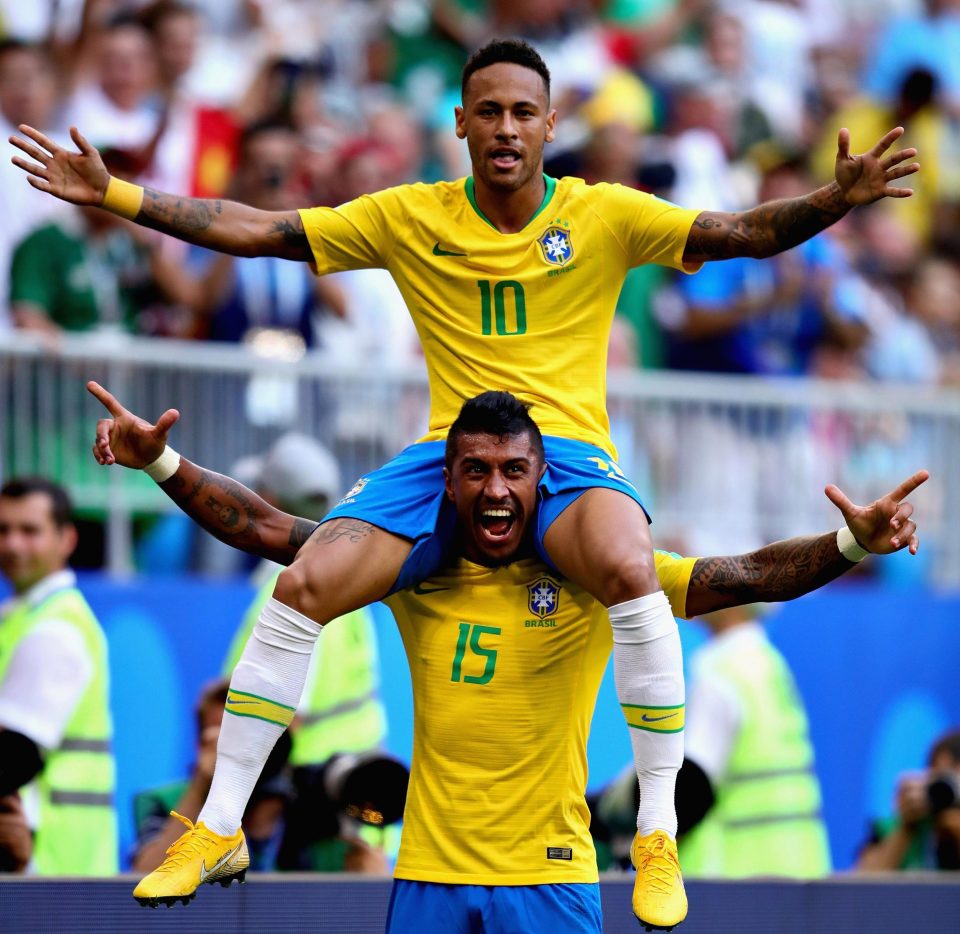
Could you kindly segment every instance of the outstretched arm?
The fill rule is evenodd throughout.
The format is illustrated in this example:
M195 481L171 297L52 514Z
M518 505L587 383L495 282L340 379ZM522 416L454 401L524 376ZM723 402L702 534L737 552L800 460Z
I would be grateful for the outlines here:
M687 595L686 615L692 617L728 607L758 602L779 602L793 599L827 584L853 567L854 563L843 556L838 548L836 531L817 536L799 537L775 543L745 555L699 558L693 567ZM888 554L906 548L914 555L919 546L912 505L904 499L929 477L927 471L919 471L882 498L866 506L855 506L835 485L827 486L825 493L841 512L848 527L861 547L874 554Z
M145 188L138 212L124 215L143 226L155 229L185 241L237 256L271 256L307 261L312 256L298 211L268 212L232 201L186 198ZM35 188L74 204L102 207L111 179L97 150L73 126L69 132L78 151L74 152L60 146L40 131L26 125L20 125L22 137L12 136L9 141L29 157L13 156L12 162L27 173L27 181Z
M854 206L868 204L885 197L903 198L912 195L912 189L895 187L891 182L919 171L919 163L906 163L916 155L916 149L908 148L885 155L890 146L905 132L901 126L891 130L866 153L851 156L849 131L843 128L839 131L835 181L805 196L768 202L747 211L735 213L703 212L696 219L688 236L683 258L687 264L742 256L764 258L789 249L807 240L839 220Z
M271 506L255 493L231 478L200 467L181 457L180 466L173 476L159 485L170 499L205 530L228 545L284 565L290 565L300 548L318 527L319 523L285 513Z
M317 527L318 523L282 512L233 479L195 465L181 456L176 473L158 485L180 508L204 529L229 545L285 565L290 564L301 546ZM125 409L114 396L96 382L90 381L86 387L107 409L112 417L98 421L93 451L95 459L103 466L118 464L134 469L142 469L157 459L164 451L168 432L180 415L174 408L164 412L155 424L151 424Z

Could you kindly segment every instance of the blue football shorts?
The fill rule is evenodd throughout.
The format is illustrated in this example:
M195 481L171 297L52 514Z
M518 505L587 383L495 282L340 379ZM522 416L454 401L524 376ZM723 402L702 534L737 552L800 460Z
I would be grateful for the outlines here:
M442 932L446 934L602 934L602 917L599 884L593 883L565 883L511 886L458 885L396 879L392 888L386 925L386 934L411 934L415 932Z
M323 520L346 517L362 520L411 541L413 547L391 591L395 592L421 582L447 564L453 544L456 512L445 496L443 476L445 441L438 440L412 444L381 468L363 476ZM553 521L586 490L596 487L616 489L633 499L643 508L639 493L615 462L600 448L584 442L552 436L543 436L547 468L539 484L538 505L534 535L536 548L543 561L556 571L544 549L543 538Z

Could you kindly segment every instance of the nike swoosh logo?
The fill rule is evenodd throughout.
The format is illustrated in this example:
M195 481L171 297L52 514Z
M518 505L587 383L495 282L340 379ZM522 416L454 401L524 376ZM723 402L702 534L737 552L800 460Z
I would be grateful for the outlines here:
M204 883L209 876L215 873L225 865L237 854L243 843L239 844L231 851L223 857L209 870L206 867L205 861L201 861L200 876L200 884Z
M678 714L672 713L667 715L656 717L650 717L644 713L640 719L645 722L655 722L660 721L674 717Z
M418 595L423 595L437 592L450 590L452 588L446 587L439 587L431 588L425 587L420 584L418 584L413 587L413 592Z
M226 703L230 705L245 705L254 704L259 703L256 701L248 701L236 700L232 698L228 697Z
M466 253L449 251L442 249L438 240L433 247L433 254L437 256L466 256Z

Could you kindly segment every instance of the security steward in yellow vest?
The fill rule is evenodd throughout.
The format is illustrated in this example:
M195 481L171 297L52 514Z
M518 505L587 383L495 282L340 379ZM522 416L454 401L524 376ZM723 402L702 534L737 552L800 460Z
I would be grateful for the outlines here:
M114 806L115 768L111 750L112 728L108 698L107 650L105 636L66 564L77 543L69 499L63 489L41 478L12 479L0 489L0 571L12 586L15 595L0 607L0 796L18 793L34 835L32 860L28 869L42 875L108 875L117 872L117 830Z
M747 607L725 610L702 617L713 637L693 658L691 682L688 691L684 765L677 783L680 857L686 876L737 878L752 876L816 877L828 874L831 868L827 834L821 811L821 797L805 710L786 662Z

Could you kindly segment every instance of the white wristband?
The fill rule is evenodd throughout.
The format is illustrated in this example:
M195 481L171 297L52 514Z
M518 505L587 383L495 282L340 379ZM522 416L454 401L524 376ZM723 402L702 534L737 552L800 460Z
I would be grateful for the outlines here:
M846 526L842 526L837 533L837 547L844 558L854 563L858 563L871 553L859 545L850 529Z
M166 446L160 456L154 461L144 467L143 471L157 483L161 483L167 480L175 474L180 465L181 457L172 447Z

